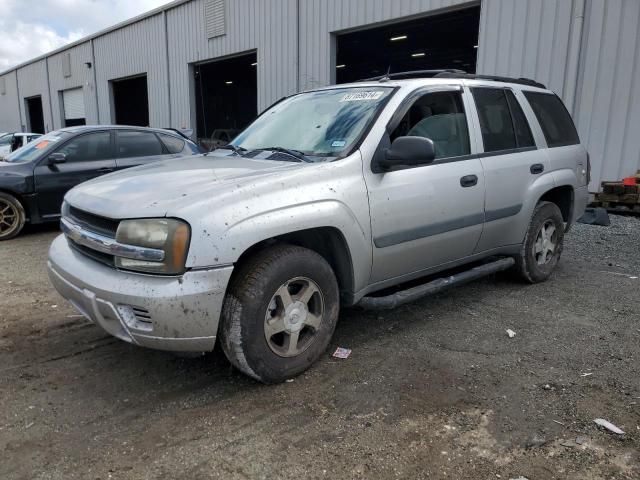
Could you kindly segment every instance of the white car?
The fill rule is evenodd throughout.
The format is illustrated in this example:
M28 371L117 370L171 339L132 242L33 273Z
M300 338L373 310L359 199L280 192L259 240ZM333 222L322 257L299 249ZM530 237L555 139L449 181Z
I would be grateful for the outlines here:
M2 159L12 152L41 136L41 134L28 132L26 133L20 132L14 133L7 133L0 136L0 159Z

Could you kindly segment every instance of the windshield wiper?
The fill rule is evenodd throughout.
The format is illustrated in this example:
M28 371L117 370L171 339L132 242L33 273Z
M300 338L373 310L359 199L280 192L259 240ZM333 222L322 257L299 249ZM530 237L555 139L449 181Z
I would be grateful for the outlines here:
M311 159L310 161L303 152L297 150L289 149L282 147L275 146L273 147L267 147L254 149L254 151L272 151L286 154L299 160L307 163L311 163Z
M245 152L247 151L245 148L236 146L232 144L229 144L217 147L212 151L214 151L220 149L232 150L235 153L240 156ZM207 152L210 153L212 152Z

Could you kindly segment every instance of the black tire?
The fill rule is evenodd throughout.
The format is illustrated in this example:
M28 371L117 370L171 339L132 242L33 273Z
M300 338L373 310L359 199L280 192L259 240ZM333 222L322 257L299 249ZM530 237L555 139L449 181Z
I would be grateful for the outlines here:
M544 282L550 277L558 263L563 249L564 229L564 222L561 211L556 204L549 202L540 202L536 206L519 255L515 257L516 262L515 270L519 277L530 283ZM553 252L548 251L548 246L544 247L544 253L539 252L540 246L544 244L542 229L544 225L546 233L551 225L555 228L548 245L554 247Z
M26 220L26 216L25 211L20 201L11 195L0 191L0 241L11 239L18 235L24 227Z
M323 257L308 249L296 246L282 244L270 247L255 254L237 268L231 280L224 302L219 331L220 342L229 361L238 369L247 375L264 383L279 383L296 376L308 369L326 350L336 326L339 310L339 290L333 270ZM278 294L284 288L291 293L289 306L299 305L305 291L314 292L308 303L304 303L307 313L286 314L285 303ZM292 334L285 330L268 338L268 325L272 322L285 324L299 321L299 317L304 318L302 330ZM289 352L288 347L292 343L295 334L295 348L305 348L299 353ZM305 325L308 317L318 324L317 328ZM296 292L296 280L302 288ZM282 337L282 346L277 345Z

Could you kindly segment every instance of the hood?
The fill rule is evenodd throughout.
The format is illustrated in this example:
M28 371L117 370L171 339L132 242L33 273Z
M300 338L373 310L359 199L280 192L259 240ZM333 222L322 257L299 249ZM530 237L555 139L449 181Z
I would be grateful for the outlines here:
M112 218L155 217L165 216L168 211L193 203L203 196L210 198L231 186L239 186L263 177L278 174L284 171L301 168L303 164L283 161L249 159L232 155L217 156L213 155L200 155L159 162L114 173L83 183L70 191L65 198L70 204L95 214Z

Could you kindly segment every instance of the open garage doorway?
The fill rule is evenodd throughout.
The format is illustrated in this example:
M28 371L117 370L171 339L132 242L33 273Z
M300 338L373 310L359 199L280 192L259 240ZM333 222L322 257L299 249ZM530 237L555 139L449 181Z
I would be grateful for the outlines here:
M454 68L463 70L469 73L475 73L480 14L480 7L477 6L398 23L337 35L336 40L336 83L344 83L381 75L388 73L417 70Z
M249 54L194 65L194 73L196 124L198 142L208 150L228 143L236 134L250 123L257 115L257 56L254 52Z
M41 95L25 99L27 112L28 128L29 131L35 133L44 134L45 130L42 100Z
M145 74L133 77L111 81L112 95L112 119L115 119L115 124L122 125L142 126L144 127L149 126L149 114L148 97L147 76Z

